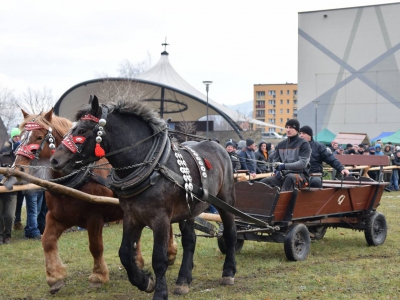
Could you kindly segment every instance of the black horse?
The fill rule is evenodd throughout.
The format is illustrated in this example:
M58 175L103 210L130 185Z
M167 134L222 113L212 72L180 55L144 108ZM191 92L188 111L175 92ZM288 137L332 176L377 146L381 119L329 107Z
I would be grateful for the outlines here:
M155 291L154 299L168 299L168 294L165 275L168 266L167 251L169 236L169 224L178 222L182 235L183 257L175 289L175 294L185 294L189 292L189 286L192 280L193 258L196 240L194 228L194 218L209 206L207 199L214 196L233 206L235 202L235 195L232 165L225 149L213 141L193 142L181 145L172 143L168 135L166 122L158 117L157 113L150 109L142 101L121 101L101 106L95 96L87 107L76 113L77 124L65 138L52 157L51 162L53 168L67 173L86 165L102 156L106 156L113 168L111 175L112 188L119 196L121 206L124 211L123 238L119 252L120 260L127 271L130 282L142 291L151 292ZM226 255L220 284L233 285L236 271L234 247L236 243L236 228L233 214L218 208L224 227L223 236L226 246ZM144 226L149 226L153 231L154 240L152 264L156 279L155 284L149 273L139 269L135 262L136 248Z

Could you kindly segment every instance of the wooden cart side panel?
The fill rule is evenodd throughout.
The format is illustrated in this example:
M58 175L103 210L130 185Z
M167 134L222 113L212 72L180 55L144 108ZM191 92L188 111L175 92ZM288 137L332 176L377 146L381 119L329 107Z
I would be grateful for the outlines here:
M273 209L275 205L274 201L275 197L279 190L278 188L272 188L265 184L260 182L254 182L252 185L248 182L239 182L235 184L235 188L236 198L235 207L245 213L258 215L271 216Z

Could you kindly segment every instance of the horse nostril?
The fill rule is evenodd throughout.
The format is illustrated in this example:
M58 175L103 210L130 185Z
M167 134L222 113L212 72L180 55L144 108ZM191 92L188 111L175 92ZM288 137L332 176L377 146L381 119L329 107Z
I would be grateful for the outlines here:
M52 167L57 167L58 165L58 161L57 160L53 158L52 160L51 158L51 163Z

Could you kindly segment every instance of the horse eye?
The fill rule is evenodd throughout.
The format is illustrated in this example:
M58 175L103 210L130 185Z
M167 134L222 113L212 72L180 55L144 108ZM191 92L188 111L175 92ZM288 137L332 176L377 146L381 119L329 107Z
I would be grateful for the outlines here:
M86 131L82 129L81 128L78 132L78 134L84 134Z
M36 139L39 140L43 140L43 138L44 137L40 136Z

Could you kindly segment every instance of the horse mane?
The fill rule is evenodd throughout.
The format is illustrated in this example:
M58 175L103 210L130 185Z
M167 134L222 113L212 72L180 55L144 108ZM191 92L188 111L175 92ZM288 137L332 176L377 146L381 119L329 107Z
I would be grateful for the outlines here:
M28 122L32 122L33 120L38 124L47 129L50 127L53 129L53 133L55 130L61 137L68 133L72 126L72 122L69 120L65 118L59 117L53 114L51 122L48 122L45 118L46 113L41 113L37 115L30 115L26 117L23 121L20 126L22 130Z
M167 124L165 120L159 117L159 114L153 109L147 105L144 101L138 100L120 100L118 101L111 101L106 104L109 109L109 113L113 112L117 113L122 114L134 115L140 118L144 121L153 125L156 129L161 130L165 129ZM77 121L84 115L90 112L90 105L86 105L83 109L79 110L76 114L75 119Z

